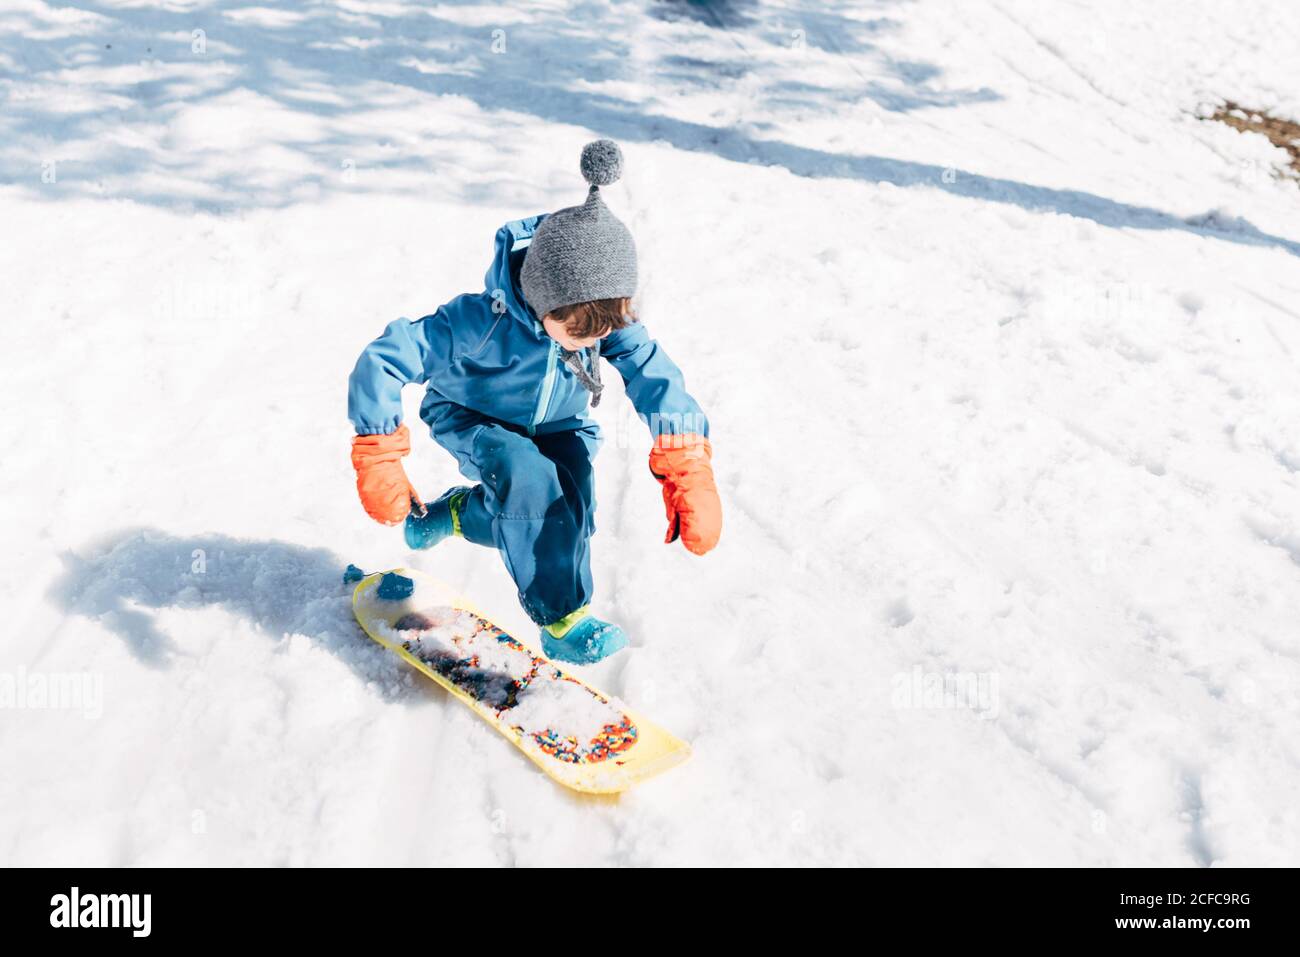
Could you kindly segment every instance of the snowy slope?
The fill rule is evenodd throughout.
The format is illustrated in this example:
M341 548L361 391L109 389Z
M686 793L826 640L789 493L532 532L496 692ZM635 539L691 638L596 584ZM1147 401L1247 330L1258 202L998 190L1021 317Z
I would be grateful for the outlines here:
M3 326L0 595L11 612L0 635L0 688L85 676L84 706L0 708L0 864L1300 864L1300 189L1268 142L1197 116L1224 97L1300 120L1300 8L1268 2L990 2L461 4L371 0L270 5L0 1L0 268ZM628 172L607 198L639 239L643 313L710 414L727 523L720 548L702 560L663 544L660 496L644 465L649 440L619 394L603 402L595 568L601 609L629 629L635 647L586 674L694 743L694 760L612 803L559 790L462 706L418 682L358 634L339 571L411 564L462 586L526 641L534 639L496 555L458 541L418 555L363 515L351 487L344 382L359 349L396 315L419 316L480 282L499 223L580 200L577 151L596 134L621 140ZM408 471L428 496L457 480L452 460L419 436Z

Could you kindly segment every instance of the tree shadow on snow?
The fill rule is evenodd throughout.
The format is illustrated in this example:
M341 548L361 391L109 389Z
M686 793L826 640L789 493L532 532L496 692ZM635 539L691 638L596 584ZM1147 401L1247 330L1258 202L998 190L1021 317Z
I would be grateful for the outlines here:
M95 195L222 212L251 207L280 207L335 193L417 194L425 191L444 163L464 164L465 144L477 141L478 177L459 186L469 199L516 203L526 156L520 116L585 127L630 142L664 141L679 149L706 152L739 163L779 166L804 177L849 178L942 190L956 195L1089 219L1105 227L1179 231L1241 244L1274 246L1300 256L1300 243L1262 231L1244 220L1208 215L1187 218L1077 190L1053 188L865 152L831 152L762 137L763 115L827 114L843 103L870 100L887 110L946 109L998 98L990 89L954 90L935 82L943 73L936 64L892 58L873 42L899 25L887 15L864 19L863 12L886 12L897 4L881 0L850 17L814 4L780 10L745 1L659 0L646 8L585 2L564 10L501 8L499 28L456 12L454 6L395 2L351 11L324 2L190 11L100 5L88 0L56 28L30 13L14 13L0 55L21 66L16 75L34 86L58 84L68 91L68 103L34 95L11 99L0 122L0 174L45 199ZM712 126L653 112L652 102L744 83L759 116L742 125ZM410 93L463 98L490 115L490 122L463 122L453 105L412 122ZM670 29L686 31L656 59L634 45L642 9ZM810 81L788 49L794 34L838 79ZM41 162L57 160L57 183L41 184ZM203 30L203 53L192 50L195 30ZM351 163L366 174L349 179L341 173ZM640 88L651 91L643 100L626 98Z
M410 682L397 680L402 674L399 660L365 637L351 611L352 586L342 583L343 562L330 551L275 541L242 540L221 535L174 536L154 529L127 529L96 542L84 555L64 554L64 570L51 587L48 596L67 613L96 620L116 634L139 662L152 668L168 668L185 653L158 624L150 610L218 607L243 618L275 640L286 634L305 635L350 666L366 682L375 682L389 700L406 699L415 694Z

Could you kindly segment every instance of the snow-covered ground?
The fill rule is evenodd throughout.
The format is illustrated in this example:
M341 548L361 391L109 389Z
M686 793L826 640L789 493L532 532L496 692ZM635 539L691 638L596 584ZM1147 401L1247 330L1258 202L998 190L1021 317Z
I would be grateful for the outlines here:
M240 4L0 1L0 318L3 323L0 596L0 864L1300 864L1300 191L1279 148L1198 116L1223 97L1300 120L1300 7L1265 0L998 2L435 4L396 0ZM597 607L629 629L635 647L583 675L693 742L693 761L611 802L562 791L463 706L409 674L354 626L340 570L412 564L462 587L525 641L536 641L496 554L456 541L415 555L360 510L349 464L344 382L359 349L387 323L479 287L500 222L579 201L578 149L599 134L622 142L628 172L606 197L639 239L643 314L710 415L726 523L721 546L704 560L663 544L660 493L644 466L649 440L619 394L597 410L609 439L598 460ZM408 471L428 496L457 481L452 459L419 434ZM33 695L60 682L84 696L55 709Z

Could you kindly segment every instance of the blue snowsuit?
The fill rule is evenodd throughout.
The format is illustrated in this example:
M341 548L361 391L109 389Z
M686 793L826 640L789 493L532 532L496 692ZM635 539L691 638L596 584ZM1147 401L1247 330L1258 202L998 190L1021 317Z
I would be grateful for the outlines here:
M588 604L592 594L589 540L594 530L595 495L592 462L600 441L599 427L587 414L590 392L561 358L560 348L522 297L519 275L526 248L544 214L504 224L496 233L494 259L486 274L484 292L460 295L421 320L396 319L362 353L349 380L349 416L358 434L392 433L402 422L401 388L410 382L428 384L419 412L435 440L456 457L462 474L478 483L460 508L461 530L468 541L497 548L517 586L523 608L537 624L549 624ZM589 373L601 355L621 373L630 400L653 434L708 434L707 419L684 387L681 372L639 322L609 334L581 358Z

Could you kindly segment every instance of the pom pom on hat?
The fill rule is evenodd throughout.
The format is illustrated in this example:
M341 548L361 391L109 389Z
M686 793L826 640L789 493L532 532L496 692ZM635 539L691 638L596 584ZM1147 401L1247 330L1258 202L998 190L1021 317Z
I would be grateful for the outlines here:
M580 162L580 169L587 182L596 187L605 186L615 182L621 177L623 160L620 148L612 139L600 139L587 144L582 151Z

